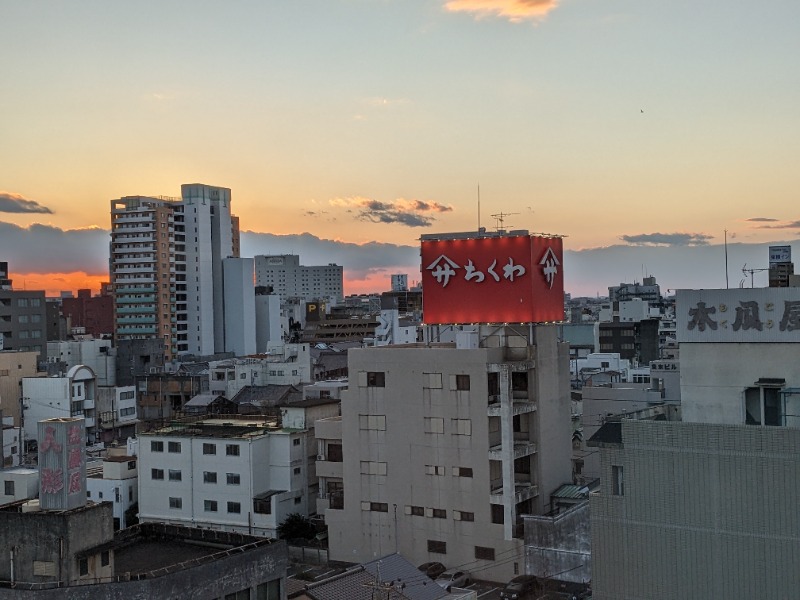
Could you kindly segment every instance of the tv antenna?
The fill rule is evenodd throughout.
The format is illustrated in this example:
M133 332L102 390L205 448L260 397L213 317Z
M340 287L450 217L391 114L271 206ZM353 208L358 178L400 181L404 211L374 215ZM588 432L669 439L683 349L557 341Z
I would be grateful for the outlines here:
M749 275L751 282L751 288L754 288L754 273L757 272L769 271L769 268L748 268L745 262L743 266L742 271L745 277L740 283L740 287L745 287L744 282L746 281L746 277Z
M490 215L496 221L495 228L498 232L502 232L506 231L505 218L511 216L520 214L518 213L505 213L502 212Z

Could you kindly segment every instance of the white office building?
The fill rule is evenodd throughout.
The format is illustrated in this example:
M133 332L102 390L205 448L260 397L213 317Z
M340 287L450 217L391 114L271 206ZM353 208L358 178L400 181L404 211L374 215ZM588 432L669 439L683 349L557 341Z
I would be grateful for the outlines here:
M291 298L300 298L306 301L321 301L331 305L337 305L343 303L343 267L332 263L325 266L301 266L299 255L257 255L255 259L256 285L270 287L279 296L282 303Z
M138 490L137 479L138 475L137 462L137 457L120 454L112 454L103 459L101 468L88 469L86 483L87 499L96 502L112 502L113 508L114 530L123 529L131 524L127 522L126 513L138 500Z
M261 417L238 418L227 416L223 418L181 423L140 435L139 458L139 516L141 521L183 524L270 537L276 537L277 527L289 513L311 514L317 489L309 490L309 472L312 468L317 445L308 443L306 430L280 429L275 421L268 421Z

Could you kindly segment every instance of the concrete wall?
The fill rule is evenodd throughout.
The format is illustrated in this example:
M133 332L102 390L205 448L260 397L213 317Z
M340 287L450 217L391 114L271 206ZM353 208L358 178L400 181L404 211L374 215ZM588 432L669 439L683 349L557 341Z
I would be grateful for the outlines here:
M253 258L224 258L222 262L224 281L224 324L225 338L224 351L232 352L237 356L244 356L256 353L256 323Z
M525 516L525 542L526 564L525 574L534 575L541 579L553 579L578 583L586 583L591 581L591 526L588 500L582 502L554 516Z
M281 587L280 598L286 600L286 572L288 565L288 554L284 542L276 542L271 544L249 549L245 552L234 552L227 556L211 562L205 562L167 574L134 581L98 584L56 589L30 591L0 587L0 600L18 600L22 599L41 600L148 600L159 598L202 600L214 600L245 589L253 590L251 597L255 597L255 590L260 583L275 581Z
M590 497L593 564L593 597L599 600L703 598L797 598L800 582L797 558L800 554L800 514L797 510L797 499L800 495L800 430L790 428L626 420L622 422L622 445L601 449L602 473L601 492ZM623 487L621 495L613 495L612 466L623 467Z
M744 392L746 387L752 387L759 378L784 378L786 388L800 387L800 371L795 367L800 361L800 343L682 343L680 349L681 376L682 380L681 399L683 420L687 422L709 422L735 424L745 424L745 409Z

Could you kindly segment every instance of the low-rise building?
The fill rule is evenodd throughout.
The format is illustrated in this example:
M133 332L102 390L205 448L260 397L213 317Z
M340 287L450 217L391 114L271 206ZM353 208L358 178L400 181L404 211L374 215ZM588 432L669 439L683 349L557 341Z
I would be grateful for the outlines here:
M127 511L138 502L138 480L137 457L124 454L112 454L103 459L101 469L88 469L86 482L87 494L87 499L97 502L112 502L113 510L112 514L114 530L123 529L130 525L126 515Z

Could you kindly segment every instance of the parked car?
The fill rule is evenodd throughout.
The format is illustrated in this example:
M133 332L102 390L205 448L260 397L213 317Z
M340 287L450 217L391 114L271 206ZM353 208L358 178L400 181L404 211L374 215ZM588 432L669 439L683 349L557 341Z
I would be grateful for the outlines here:
M520 600L528 598L533 598L537 580L535 576L529 575L521 575L514 578L508 582L500 593L500 598L506 600Z
M442 563L438 562L427 562L420 565L418 569L432 579L436 579L440 575L446 571L446 567Z
M449 592L452 587L464 587L470 584L469 574L465 571L455 570L447 570L438 576L435 581L440 586Z

